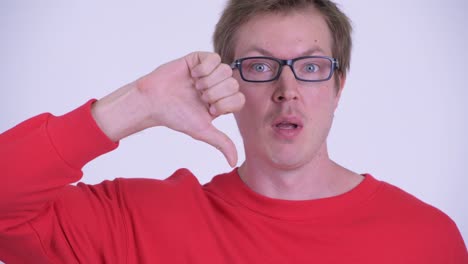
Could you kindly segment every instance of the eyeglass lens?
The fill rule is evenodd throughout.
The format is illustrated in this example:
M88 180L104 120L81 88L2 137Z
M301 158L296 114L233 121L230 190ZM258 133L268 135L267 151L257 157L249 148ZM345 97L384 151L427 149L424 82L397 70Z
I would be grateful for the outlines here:
M276 60L268 58L247 58L242 61L241 65L241 69L244 79L252 81L269 81L277 78L281 68L280 62ZM332 69L332 60L325 58L321 58L314 57L310 58L303 58L293 61L293 70L297 78L310 81L326 80L330 77Z

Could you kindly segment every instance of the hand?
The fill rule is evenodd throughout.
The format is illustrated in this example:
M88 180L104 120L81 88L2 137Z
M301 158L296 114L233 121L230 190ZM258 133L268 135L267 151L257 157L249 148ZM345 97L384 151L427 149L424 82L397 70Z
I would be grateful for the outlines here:
M237 162L237 151L231 139L213 126L211 122L219 115L237 111L242 108L245 101L244 95L239 92L239 86L237 82L232 76L232 70L228 65L222 64L218 54L205 52L195 52L165 64L159 67L151 73L124 87L96 103L96 109L101 105L109 105L113 102L121 101L120 105L124 108L119 111L106 111L113 112L114 118L99 114L99 109L94 110L96 120L105 133L117 140L148 127L161 125L186 134L198 140L204 141L220 150L233 168ZM126 125L116 125L126 120ZM104 118L101 125L98 117ZM138 96L127 95L132 93ZM106 123L108 128L106 133Z
M153 72L137 81L137 87L145 96L148 100L149 108L152 112L152 119L159 124L186 134L194 138L205 142L220 150L225 156L231 166L235 166L237 162L237 151L231 139L212 125L213 119L220 115L240 110L245 102L244 95L239 92L239 86L237 82L232 76L232 70L228 65L222 64L218 54L204 52L195 52L184 57L170 62L161 66Z

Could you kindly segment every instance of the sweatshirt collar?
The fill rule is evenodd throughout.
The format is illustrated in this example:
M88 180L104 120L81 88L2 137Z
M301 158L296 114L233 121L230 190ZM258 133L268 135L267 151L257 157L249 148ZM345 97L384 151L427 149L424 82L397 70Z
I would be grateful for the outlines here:
M357 210L368 202L367 201L372 200L382 183L369 174L362 174L365 178L361 183L351 190L345 193L336 196L325 198L310 200L305 200L295 201L270 198L255 192L243 182L238 173L238 167L231 172L219 175L213 178L212 181L204 186L205 190L214 194L233 206L242 207L254 213L266 216L267 217L286 220L296 220L337 216L345 214L351 210Z

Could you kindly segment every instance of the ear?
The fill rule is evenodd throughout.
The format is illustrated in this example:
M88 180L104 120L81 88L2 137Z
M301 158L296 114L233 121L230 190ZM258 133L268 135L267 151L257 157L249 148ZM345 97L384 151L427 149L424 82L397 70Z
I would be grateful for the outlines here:
M346 76L344 76L341 72L338 76L338 81L337 86L338 84L338 90L336 94L335 101L335 111L338 106L339 101L346 82Z

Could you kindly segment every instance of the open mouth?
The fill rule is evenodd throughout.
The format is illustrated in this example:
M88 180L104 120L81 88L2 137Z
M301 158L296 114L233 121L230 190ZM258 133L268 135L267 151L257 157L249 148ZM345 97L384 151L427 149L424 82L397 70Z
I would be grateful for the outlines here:
M299 125L295 123L287 122L281 122L275 125L275 126L280 129L292 130L295 129L299 128Z
M293 140L295 138L300 134L303 128L303 124L301 118L296 116L284 116L277 118L272 124L273 131L275 131L275 135L281 139Z

